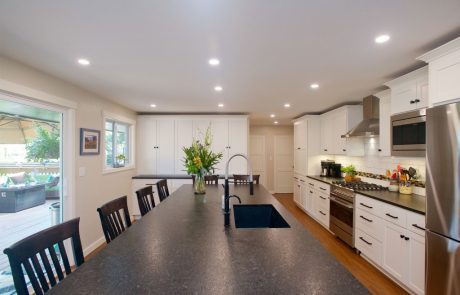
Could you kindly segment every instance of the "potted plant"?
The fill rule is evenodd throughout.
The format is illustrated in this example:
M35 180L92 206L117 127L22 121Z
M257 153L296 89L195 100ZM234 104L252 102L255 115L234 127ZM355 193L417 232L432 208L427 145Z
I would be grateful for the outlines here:
M116 157L116 162L114 166L115 167L124 167L125 165L126 157L122 154L118 154Z
M216 153L211 150L212 141L212 137L210 127L208 127L203 139L193 139L191 147L182 147L185 154L184 163L187 173L195 175L195 179L194 188L196 194L205 194L205 189L204 176L210 174L214 173L215 167L223 157L223 152Z
M342 166L341 171L345 173L345 181L347 182L351 182L355 180L355 177L357 174L356 168L352 165L348 165L350 166L343 167Z

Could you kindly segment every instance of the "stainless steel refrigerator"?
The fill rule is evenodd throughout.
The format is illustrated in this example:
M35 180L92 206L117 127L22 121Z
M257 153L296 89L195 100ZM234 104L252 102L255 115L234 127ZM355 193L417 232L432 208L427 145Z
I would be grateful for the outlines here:
M427 110L426 135L427 163L426 161L427 177L426 189L427 197L426 224L426 294L460 294L460 102L431 108Z

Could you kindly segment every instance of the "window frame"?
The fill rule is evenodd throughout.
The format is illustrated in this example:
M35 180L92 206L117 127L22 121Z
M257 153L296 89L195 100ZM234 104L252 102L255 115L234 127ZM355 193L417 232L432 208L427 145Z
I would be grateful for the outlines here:
M103 174L111 173L128 170L135 169L135 127L136 121L122 116L105 111L103 111L103 115L102 126L103 133L102 137L103 141L101 145L103 154L102 161ZM119 123L127 125L128 129L128 139L127 143L129 164L123 167L119 167L107 166L106 159L107 156L105 147L106 143L106 130L105 125L108 120L114 123ZM116 129L114 127L113 135L113 140L115 140L115 133Z

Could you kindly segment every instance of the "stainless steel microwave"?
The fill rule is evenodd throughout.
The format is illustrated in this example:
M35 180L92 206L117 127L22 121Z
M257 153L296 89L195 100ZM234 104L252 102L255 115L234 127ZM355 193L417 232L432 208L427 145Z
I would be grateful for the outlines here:
M391 116L391 156L426 156L426 109L418 110Z

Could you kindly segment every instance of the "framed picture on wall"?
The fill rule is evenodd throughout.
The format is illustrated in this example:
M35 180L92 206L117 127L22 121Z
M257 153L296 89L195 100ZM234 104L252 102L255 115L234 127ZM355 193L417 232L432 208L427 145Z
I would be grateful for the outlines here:
M95 130L83 128L80 128L80 155L99 155L100 153L100 132L99 130Z

